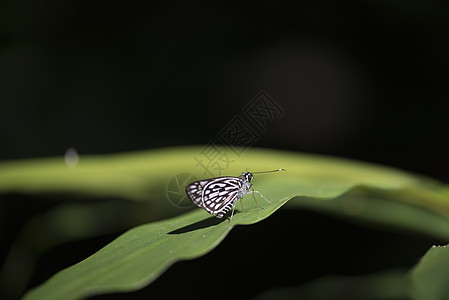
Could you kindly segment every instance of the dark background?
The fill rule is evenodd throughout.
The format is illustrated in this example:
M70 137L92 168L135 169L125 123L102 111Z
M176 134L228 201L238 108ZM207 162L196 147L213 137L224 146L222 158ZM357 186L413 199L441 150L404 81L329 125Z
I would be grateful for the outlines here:
M448 107L449 33L448 5L441 1L305 1L289 2L267 1L214 3L202 2L164 2L132 3L73 1L2 1L0 35L2 43L0 54L0 159L63 155L68 148L74 147L81 153L106 153L158 147L208 143L260 90L264 90L287 112L283 118L269 124L267 132L254 145L343 156L382 163L426 174L447 181L449 177L448 140L446 136Z
M447 135L449 60L449 6L443 1L302 1L292 2L264 1L219 3L174 1L148 3L80 1L10 1L0 3L0 160L62 155L73 146L80 154L105 153L207 143L217 135L261 90L265 90L285 111L284 117L271 121L254 146L329 154L385 164L449 181L449 143ZM229 268L222 278L237 276L236 281L245 279L246 275L234 271L231 257L222 260L229 249L242 259L260 250L252 260L253 276L262 273L255 266L271 249L259 249L267 245L277 245L276 239L250 245L245 237L266 231L268 236L279 234L279 240L287 240L290 234L268 229L268 224L256 229L237 228L220 248L197 261L179 263L148 289L147 293L180 292L171 285L188 289L189 283L179 283L193 269L209 272ZM291 253L309 248L308 253L329 254L318 252L327 245L339 242L328 227L346 233L338 240L359 241L361 246L373 239L387 252L391 243L400 241L398 236L370 231L304 212L301 221L284 211L269 223L279 230L286 221L299 222L295 228L315 228L315 232L304 235L304 244L291 244ZM268 267L274 276L243 296L251 296L272 284L296 284L326 273L334 273L348 265L343 255L341 265L317 266L310 262L296 261L297 270L310 270L297 277L291 277L276 266ZM31 285L39 283L57 269L78 261L114 237L78 244L77 256L55 262L56 254L73 249L72 245L62 246L42 260ZM414 236L400 242L413 244L410 258L399 255L405 261L384 262L389 266L412 266L430 243ZM375 271L382 266L374 265L359 270L345 269L346 275ZM335 257L354 250L354 243L342 244ZM213 285L202 292L211 294L222 287ZM282 263L289 266L288 255Z

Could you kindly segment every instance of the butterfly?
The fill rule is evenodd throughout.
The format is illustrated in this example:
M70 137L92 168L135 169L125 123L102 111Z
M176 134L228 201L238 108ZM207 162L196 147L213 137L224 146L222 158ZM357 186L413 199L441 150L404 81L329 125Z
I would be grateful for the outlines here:
M251 182L254 178L253 173L264 173L281 171L285 171L285 169L279 169L277 170L262 172L244 172L238 177L219 177L201 180L191 183L186 186L186 193L193 203L204 209L209 213L216 216L218 218L222 218L232 207L231 220L234 213L236 202L241 199L246 195L252 193L257 205L261 208L263 208L258 204L254 194L257 193L270 204L272 203L262 195L259 191L255 191Z

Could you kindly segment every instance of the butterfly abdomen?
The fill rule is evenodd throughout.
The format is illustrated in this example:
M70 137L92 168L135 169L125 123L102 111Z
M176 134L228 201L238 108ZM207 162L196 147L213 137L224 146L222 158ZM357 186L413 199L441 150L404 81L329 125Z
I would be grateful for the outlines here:
M235 202L235 201L233 202L231 204L231 202L226 205L225 208L224 208L217 214L216 215L217 218L221 218L226 215L229 210L234 206Z

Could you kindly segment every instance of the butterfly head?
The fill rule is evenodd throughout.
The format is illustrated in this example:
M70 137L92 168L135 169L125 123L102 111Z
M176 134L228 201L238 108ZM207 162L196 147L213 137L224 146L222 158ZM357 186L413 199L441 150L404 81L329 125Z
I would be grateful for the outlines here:
M247 181L247 182L251 182L253 179L253 174L249 172L245 172L243 173L238 177L240 178Z

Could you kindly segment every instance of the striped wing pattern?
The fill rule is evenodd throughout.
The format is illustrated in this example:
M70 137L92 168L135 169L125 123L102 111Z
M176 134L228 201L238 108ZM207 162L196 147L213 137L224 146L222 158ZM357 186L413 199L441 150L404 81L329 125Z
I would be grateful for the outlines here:
M215 215L219 218L221 218L235 205L236 201L243 197L243 192L242 187L244 183L242 179L235 177L218 177L210 179L198 181L188 185L186 188L187 195L196 205L205 209L209 213Z

